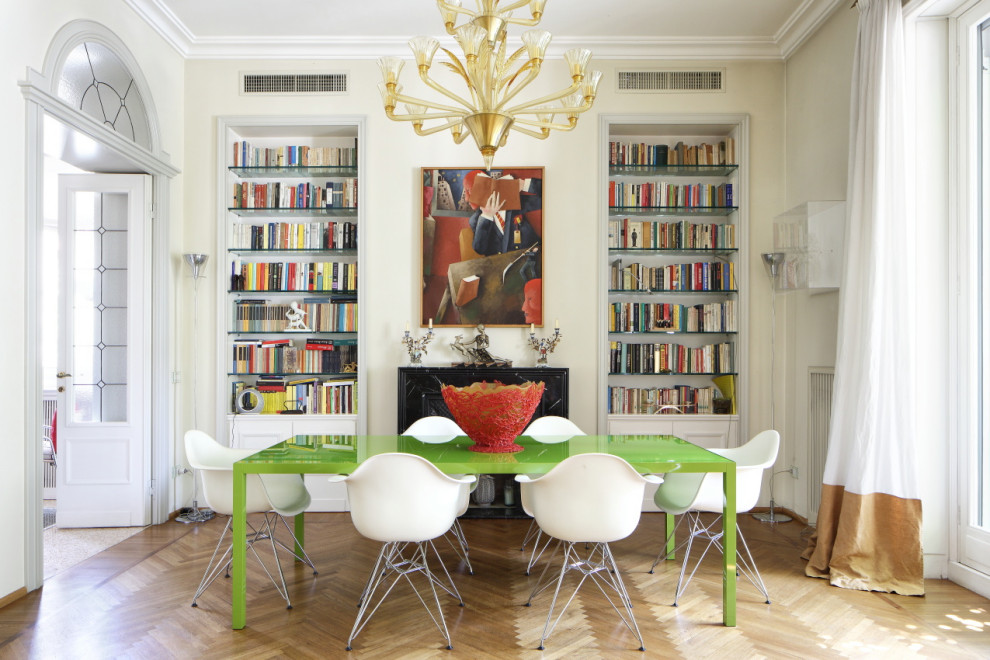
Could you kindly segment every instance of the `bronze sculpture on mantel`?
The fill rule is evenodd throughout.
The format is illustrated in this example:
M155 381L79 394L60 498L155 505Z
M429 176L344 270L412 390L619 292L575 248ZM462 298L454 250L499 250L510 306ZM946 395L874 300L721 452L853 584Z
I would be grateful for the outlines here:
M488 350L490 341L483 324L478 324L477 329L478 334L472 339L466 342L462 341L463 335L458 334L450 345L453 350L465 357L462 362L453 362L451 366L500 367L512 367L512 361L492 355Z

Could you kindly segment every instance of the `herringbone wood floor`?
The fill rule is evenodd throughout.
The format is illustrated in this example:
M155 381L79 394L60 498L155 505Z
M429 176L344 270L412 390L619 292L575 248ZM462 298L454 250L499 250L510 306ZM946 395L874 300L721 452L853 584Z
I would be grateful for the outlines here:
M706 560L677 609L670 605L679 563L666 561L653 575L646 573L661 541L662 515L645 514L636 534L613 547L647 645L644 654L596 588L582 589L542 652L537 649L549 599L542 596L529 608L523 606L533 579L524 575L525 556L518 548L528 520L464 520L463 526L471 542L475 576L459 569L454 577L468 606L460 608L449 598L443 600L455 650L445 651L442 638L406 585L400 585L347 653L344 648L356 611L355 605L378 547L355 533L347 514L307 514L307 545L320 572L317 576L298 564L287 572L294 609L288 610L257 565L249 564L248 627L237 632L230 629L230 582L217 582L192 609L189 602L224 522L221 518L199 525L168 524L152 527L49 581L41 589L0 610L0 658L537 658L913 658L990 658L990 602L946 581L929 581L924 598L842 590L803 575L803 527L797 522L770 526L743 515L741 521L774 602L768 606L747 581L739 582L738 627L721 626L721 580L717 557Z

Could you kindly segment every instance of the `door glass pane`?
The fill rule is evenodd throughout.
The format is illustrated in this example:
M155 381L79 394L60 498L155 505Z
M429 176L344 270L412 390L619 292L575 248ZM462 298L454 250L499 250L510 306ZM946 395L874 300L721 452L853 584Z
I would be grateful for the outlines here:
M126 354L127 258L126 221L127 197L123 194L76 192L75 197L76 214L72 243L75 249L73 280L73 413L75 422L126 422L126 401L127 385Z
M980 47L978 83L980 157L978 163L980 182L978 211L980 216L977 223L981 253L978 262L980 270L979 276L980 322L979 332L981 377L980 382L980 433L976 443L973 465L973 488L970 494L971 524L990 531L990 490L986 483L990 475L990 402L990 234L985 225L990 219L988 208L990 201L990 22L983 24L980 29Z

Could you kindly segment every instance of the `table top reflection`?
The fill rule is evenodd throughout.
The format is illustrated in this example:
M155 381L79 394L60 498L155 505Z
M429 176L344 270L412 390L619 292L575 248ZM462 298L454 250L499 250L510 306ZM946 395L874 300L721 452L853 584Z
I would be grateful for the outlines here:
M309 472L350 474L362 462L373 455L391 452L402 452L422 456L446 473L526 474L547 472L567 457L585 453L606 453L622 457L641 472L666 473L679 471L704 472L725 472L732 461L674 436L666 435L594 435L536 439L523 435L515 441L525 449L515 453L487 453L472 451L473 442L467 436L449 437L410 436L297 435L238 462L242 472Z

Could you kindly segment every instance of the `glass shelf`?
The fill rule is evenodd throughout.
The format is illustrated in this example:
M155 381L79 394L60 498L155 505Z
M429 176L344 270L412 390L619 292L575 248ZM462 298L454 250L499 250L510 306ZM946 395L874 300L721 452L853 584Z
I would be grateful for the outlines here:
M288 338L301 335L319 335L323 336L338 335L353 337L357 335L357 331L332 331L308 330L304 331L296 330L266 331L236 330L228 330L227 335L273 335L284 336Z
M242 373L228 372L228 377L251 376L273 376L291 378L295 379L299 378L318 377L329 377L333 378L350 377L356 380L359 375L355 372L341 372L319 373L306 372L300 373L268 372L256 372Z
M738 210L738 206L704 207L666 206L662 207L623 206L610 206L608 210L610 215L657 216L663 215L674 216L700 216L717 217L726 216Z
M228 290L227 294L255 296L264 295L287 295L313 297L329 297L336 301L341 301L342 298L351 298L351 302L356 301L358 293L356 290Z
M607 334L614 335L732 335L737 334L737 331L688 331L666 330L644 330L640 331L614 330L609 330Z
M666 371L662 372L609 372L608 376L679 376L683 377L692 376L706 376L711 377L731 375L738 375L738 372L679 372Z
M260 254L267 254L276 255L281 254L297 256L310 256L325 255L348 256L356 256L358 252L356 248L336 248L314 249L265 249L243 248L229 248L228 253L237 255Z
M724 294L737 293L739 290L644 290L634 289L630 290L620 289L609 289L607 293L612 294L638 295L661 294Z
M356 164L346 166L252 166L248 167L234 166L228 167L229 171L242 178L283 177L324 177L357 178L358 172Z
M652 253L665 254L704 255L713 255L728 254L738 252L738 248L632 248L617 248L611 247L607 249L609 253L623 253L648 254Z
M722 177L729 176L738 169L739 165L613 165L609 164L609 172L611 176L712 176Z
M311 217L334 217L357 218L357 208L345 207L305 207L283 208L252 208L228 207L229 212L242 217L298 217L302 216Z

